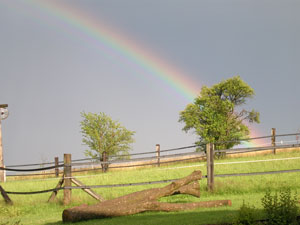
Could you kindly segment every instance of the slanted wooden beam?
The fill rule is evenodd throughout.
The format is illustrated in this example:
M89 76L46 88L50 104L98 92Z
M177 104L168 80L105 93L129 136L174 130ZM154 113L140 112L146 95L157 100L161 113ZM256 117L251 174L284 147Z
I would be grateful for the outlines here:
M53 191L49 199L48 198L48 202L53 202L55 198L57 195L58 191ZM56 187L55 186L56 189L61 188L64 182L64 177L60 179Z
M82 190L84 191L91 196L97 200L101 202L105 201L105 199L101 196L94 192L92 189L88 188L83 188ZM73 178L71 179L72 183L73 183L77 186L86 186L83 183L75 178Z
M5 191L0 184L0 189L1 195L2 195L4 199L7 204L13 205L13 203L11 199L9 197Z

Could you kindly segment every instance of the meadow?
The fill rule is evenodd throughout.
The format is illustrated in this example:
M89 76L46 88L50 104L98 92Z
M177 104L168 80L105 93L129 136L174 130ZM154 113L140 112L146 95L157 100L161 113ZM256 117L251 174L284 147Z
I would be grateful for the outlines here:
M204 179L200 180L201 196L200 198L184 195L178 195L162 198L161 201L178 203L189 202L230 199L232 202L232 206L213 208L202 208L190 211L166 213L162 212L150 212L129 216L95 220L75 223L79 225L84 224L90 225L95 224L109 224L107 225L126 224L134 225L143 224L147 225L162 224L178 225L189 224L214 224L232 222L236 216L239 209L244 202L262 210L257 215L263 217L261 199L265 194L268 189L274 193L283 189L290 188L293 193L298 193L298 199L300 199L300 177L298 172L293 173L286 173L267 175L244 176L234 177L215 177L215 188L214 192L207 191L206 187L207 181ZM4 200L0 198L0 225L9 224L9 225L24 224L41 224L56 225L63 224L61 218L63 209L82 204L94 204L98 202L81 190L72 190L72 203L67 206L62 205L64 191L60 190L54 203L46 203L51 193L47 193L31 195L9 195L15 205L10 206L5 204ZM195 170L201 170L205 176L206 172L206 163L202 161L189 163L180 163L158 167L117 170L105 173L97 172L73 175L86 185L119 184L174 179L183 177L188 175ZM274 155L273 154L235 158L227 158L215 160L215 174L246 173L283 170L300 169L300 151L292 151L290 152L281 152ZM50 179L38 179L16 180L10 179L5 183L1 183L2 187L7 191L35 191L54 188L58 182L58 178ZM151 185L92 189L97 193L106 199L110 199L137 191L155 187L161 187L167 184L154 184ZM273 159L283 159L285 160L269 161Z

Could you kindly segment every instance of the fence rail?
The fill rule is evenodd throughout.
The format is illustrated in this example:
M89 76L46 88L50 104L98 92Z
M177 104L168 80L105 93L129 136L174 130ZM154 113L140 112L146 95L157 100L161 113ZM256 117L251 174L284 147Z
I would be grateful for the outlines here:
M130 168L135 167L152 166L157 165L157 157L149 157L139 158L131 160L112 160L104 162L97 162L75 163L71 163L71 166L99 166L99 168L83 169L79 169L72 171L76 173L102 170L101 165L108 164L110 169ZM191 152L187 153L182 153L170 155L160 156L160 164L166 164L171 163L188 161L200 159L204 159L206 156L204 152ZM217 153L237 154L262 151L271 150L275 148L280 149L299 148L300 144L291 144L287 145L282 145L274 147L272 146L257 147L251 148L242 148L222 150L216 150L213 152ZM23 172L40 171L53 169L65 166L61 164L55 166L47 167L32 169L16 169L5 167L6 168L0 167L0 170L12 171L17 172ZM56 173L44 173L42 174L38 174L6 175L9 176L33 176L52 175ZM182 159L173 159L177 157L181 157L184 156L194 156ZM162 159L169 159L170 160L162 161ZM136 164L133 163L136 162Z
M110 169L116 169L137 167L152 166L157 165L157 157L145 157L143 158L139 158L132 160L115 160L104 162L77 163L72 163L71 166L99 166L99 167L88 169L78 169L71 171L75 173L94 171L102 170L102 164L108 164ZM182 153L170 155L160 156L160 160L159 164L165 164L179 162L189 161L194 160L203 159L207 156L202 152L190 152L188 153ZM275 147L271 146L264 146L266 147L244 148L240 148L232 150L233 149L225 150L216 150L215 153L237 154L244 153L263 151L267 150L271 150ZM48 167L39 168L31 169L16 169L5 167L0 167L0 170L3 170L17 172L23 172L42 171L60 168L60 167L64 167L64 164L59 164L59 165ZM48 176L57 174L57 171L52 173L16 174L12 175L8 174L7 177L22 176ZM299 148L300 144L293 144L289 145L285 145L277 146L276 148L284 149L289 148ZM191 155L195 157L190 157L182 159L174 159L174 157L191 156ZM161 159L169 159L170 160L162 161ZM138 162L135 164L129 164L127 163ZM58 173L63 173L60 170Z
M71 166L100 166L104 164L109 164L111 169L120 168L136 167L156 165L158 163L154 161L158 158L154 156L150 157L139 158L131 160L112 160L104 162L100 162L78 163L72 163ZM199 159L204 159L206 156L204 152L189 152L187 153L179 153L177 154L160 156L160 159L166 159L170 158L172 160L160 161L160 163L163 164L178 162L189 161ZM232 149L222 150L215 150L215 153L238 154L243 153L255 152L271 150L275 147L272 146L264 146L266 147L243 148ZM0 167L0 170L4 170L18 172L23 172L40 171L53 169L65 166L64 164L60 164L55 166L38 168L34 169L16 169L5 167ZM288 145L284 145L276 146L277 149L300 148L300 144L292 144ZM39 174L7 175L8 176L22 176L45 175L50 175L56 173L47 173L43 174ZM99 170L102 168L93 168L91 169L76 170L72 172L83 172ZM183 156L195 156L191 157L182 159L173 159L171 158L177 157L181 157ZM130 163L133 162L138 162L137 164L133 164L127 165L124 163ZM155 162L148 162L145 160L151 160ZM126 165L117 165L123 163ZM141 163L144 161L146 163ZM112 166L115 164L117 166Z
M0 167L0 170L12 171L17 172L25 172L40 171L48 170L57 168L62 167L64 167L64 164L62 164L60 165L48 167L39 168L31 169L14 169L6 167Z
M242 148L218 150L214 150L213 144L207 144L205 152L192 152L178 153L167 155L160 155L163 153L184 150L198 147L198 145L193 145L184 147L161 150L158 147L155 151L125 155L121 156L123 157L152 154L158 154L155 156L143 157L130 160L124 159L109 160L104 162L93 162L91 158L71 160L71 156L66 162L66 159L62 162L56 158L54 165L46 167L29 169L16 169L12 167L40 166L40 164L13 165L6 167L0 167L0 170L19 172L25 172L42 171L55 169L55 173L44 173L8 175L9 176L25 176L56 175L63 174L63 178L66 182L64 187L57 187L53 189L42 190L40 191L25 192L5 191L8 194L17 194L22 195L37 194L51 192L57 192L60 190L66 190L63 192L69 192L73 189L109 188L116 187L123 187L154 184L167 183L175 181L175 179L141 182L137 183L117 184L95 185L86 185L72 186L70 182L72 178L71 173L75 173L91 171L103 170L103 165L107 165L110 169L136 167L151 166L170 163L204 159L206 158L207 174L202 178L206 178L208 183L208 189L213 190L214 184L214 177L223 177L248 176L300 172L300 169L273 171L256 172L248 173L218 174L214 174L214 165L223 164L226 163L214 163L214 155L217 153L236 154L279 149L296 148L300 148L300 143L294 144L285 144L277 145L283 142L276 142L276 137L287 137L295 135L300 135L300 133L294 133L292 134L286 134L266 136L242 140L245 141L267 138L271 138L272 143L268 146L249 148ZM294 157L294 158L263 160L246 161L238 162L231 162L226 164L242 163L246 163L266 161L284 160L291 159L298 159L299 157ZM71 167L82 166L92 166L99 166L99 168L85 169L78 169L72 170ZM62 166L65 171L58 171ZM45 163L42 165L49 165L54 163ZM111 158L116 157L120 157L120 156L112 156Z
M61 190L70 189L85 189L106 188L121 187L138 186L151 185L155 184L168 183L176 181L178 179L167 179L169 180L150 181L134 183L115 184L97 185L73 186L56 188L38 191L26 192L22 192L4 191L8 194L24 195L33 194L38 194L57 191ZM214 177L227 177L244 176L265 175L277 174L282 173L289 173L300 172L300 169L293 169L295 170L290 170L272 171L260 172L244 173L224 174L215 174ZM205 175L201 178L207 179L208 175Z
M300 133L291 133L287 134L280 134L264 136L250 138L246 139L234 140L223 142L215 142L211 144L222 144L236 142L250 142L254 140L265 139L270 139L279 137L283 137L300 136ZM176 148L167 149L163 150L160 150L160 153L176 151L188 149L192 148L196 148L202 146L204 146L208 143L204 142L200 145L193 145ZM121 155L112 155L109 157L114 158L123 158L141 155L154 154L158 153L156 152L158 151L147 151L149 152L136 153ZM21 165L10 165L6 166L9 168L16 167L39 166L55 164L55 162L46 162L44 163L25 164ZM75 159L71 162L90 161L90 162L96 159L94 158L84 158L80 159ZM222 150L223 151L230 151L228 150L234 151L244 149L253 150L257 148L258 147L253 147L255 148L241 148ZM271 144L266 148L281 148L281 145L275 145L277 146L270 145L273 143L269 143ZM299 142L299 143L293 145L299 147L300 141L295 140L294 142ZM63 163L63 161L59 161L59 163ZM277 144L281 142L275 142ZM264 148L266 147L262 147L260 148Z

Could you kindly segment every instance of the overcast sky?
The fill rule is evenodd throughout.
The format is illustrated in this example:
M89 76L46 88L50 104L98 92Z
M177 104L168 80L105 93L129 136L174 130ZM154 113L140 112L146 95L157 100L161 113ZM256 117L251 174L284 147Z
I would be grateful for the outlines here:
M0 0L0 104L8 104L10 115L2 124L4 159L6 165L52 161L55 156L63 157L63 153L71 153L74 159L83 158L86 147L82 145L80 129L80 112L104 112L131 130L136 131L135 142L132 147L134 152L152 151L158 142L162 149L192 145L197 136L182 132L183 124L178 123L179 113L191 100L158 77L124 56L121 52L95 38L88 32L67 20L67 16L59 15L47 7L47 0L39 4L34 1L20 0ZM256 96L244 106L248 109L255 109L261 113L261 123L254 128L258 134L269 135L272 127L276 128L278 133L291 133L300 130L300 1L296 0L226 0L93 0L60 0L51 2L59 8L63 4L65 12L74 10L90 17L95 22L111 28L117 37L125 37L142 49L148 49L157 60L167 64L176 71L181 71L184 78L194 82L200 89L202 85L210 86L237 74L255 90Z

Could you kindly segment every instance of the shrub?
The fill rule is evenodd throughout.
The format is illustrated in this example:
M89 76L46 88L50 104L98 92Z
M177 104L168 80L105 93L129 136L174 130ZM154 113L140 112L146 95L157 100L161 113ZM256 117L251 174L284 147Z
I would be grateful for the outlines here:
M256 224L256 216L257 208L256 210L254 206L247 205L244 201L243 204L240 208L236 221L235 220L234 225L252 225Z
M262 199L262 204L264 208L264 210L267 216L267 220L266 224L269 225L286 225L297 224L297 219L298 211L296 194L292 197L291 191L290 189L280 190L278 197L278 193L275 193L272 197L270 190L267 191L265 195Z

